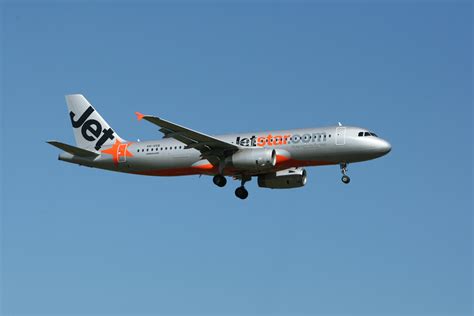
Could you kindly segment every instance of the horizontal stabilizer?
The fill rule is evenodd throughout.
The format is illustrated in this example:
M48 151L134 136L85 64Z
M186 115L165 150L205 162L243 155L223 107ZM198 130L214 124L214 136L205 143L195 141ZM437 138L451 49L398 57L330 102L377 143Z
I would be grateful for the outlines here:
M77 147L63 143L56 141L48 141L46 142L64 151L76 156L85 157L95 158L96 157L100 155L98 153L87 150Z

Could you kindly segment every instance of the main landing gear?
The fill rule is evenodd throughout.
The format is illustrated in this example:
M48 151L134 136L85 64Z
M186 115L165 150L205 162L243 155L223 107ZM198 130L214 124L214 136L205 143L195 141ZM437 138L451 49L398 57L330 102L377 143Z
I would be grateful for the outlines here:
M247 189L243 186L239 186L235 191L235 195L239 198L242 199L242 200L247 198L248 197L248 193Z
M235 191L235 195L242 200L247 198L249 194L247 190L244 185L247 182L251 180L251 176L244 176L240 177L240 176L236 178L241 180L241 184ZM227 179L222 175L215 175L213 178L213 183L219 187L223 187L227 184Z
M214 184L220 187L224 187L226 185L227 181L227 180L224 176L220 175L215 175L213 178L213 180Z
M341 179L344 184L348 184L350 181L350 177L346 175L347 171L347 165L346 163L342 163L340 164L341 172L343 175Z
M244 186L245 182L247 182L251 180L251 177L242 176L241 181L241 186L236 189L235 191L235 195L239 198L243 200L247 198L249 193L248 192Z

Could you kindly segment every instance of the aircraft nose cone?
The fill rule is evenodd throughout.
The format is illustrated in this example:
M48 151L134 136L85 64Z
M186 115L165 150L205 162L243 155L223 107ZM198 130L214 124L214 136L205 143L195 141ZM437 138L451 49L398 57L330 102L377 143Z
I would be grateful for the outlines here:
M391 150L392 148L390 143L384 140L380 140L380 141L377 147L378 147L378 151L383 155L388 154Z

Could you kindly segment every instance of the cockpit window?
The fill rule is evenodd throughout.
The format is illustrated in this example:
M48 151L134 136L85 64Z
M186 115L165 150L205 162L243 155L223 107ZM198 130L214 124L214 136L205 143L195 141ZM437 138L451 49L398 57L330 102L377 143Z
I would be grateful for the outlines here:
M365 136L363 137L367 136L371 136L378 137L375 133L371 132L359 132L358 135L360 137Z

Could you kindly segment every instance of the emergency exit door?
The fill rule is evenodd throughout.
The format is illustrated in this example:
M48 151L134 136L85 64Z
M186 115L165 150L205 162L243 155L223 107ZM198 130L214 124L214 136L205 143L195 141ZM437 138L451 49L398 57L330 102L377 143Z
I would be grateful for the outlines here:
M345 139L346 131L346 127L337 127L336 130L336 145L345 145Z

